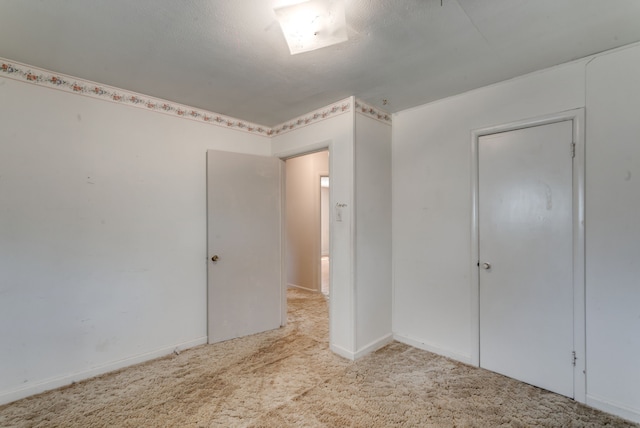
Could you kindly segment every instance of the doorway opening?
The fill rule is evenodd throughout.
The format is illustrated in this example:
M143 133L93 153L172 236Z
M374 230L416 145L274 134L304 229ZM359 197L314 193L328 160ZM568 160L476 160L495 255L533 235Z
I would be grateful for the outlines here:
M207 334L209 343L215 343L282 327L295 309L288 311L288 300L316 301L318 311L326 312L326 333L329 334L328 300L321 293L321 221L320 204L321 194L320 177L329 177L329 149L325 146L316 147L320 152L289 153L285 156L267 156L207 150ZM310 177L311 188L304 192L304 180L297 180L292 168ZM305 249L294 245L300 240L308 240L307 263L301 263L299 259ZM311 226L303 227L287 224L287 218L291 220L311 219ZM290 280L290 272L297 273L306 271L307 278L298 283ZM303 208L301 212L287 212L287 199ZM297 195L290 192L291 187L301 187L303 191ZM289 177L285 175L288 163Z
M286 265L286 279L288 288L294 288L328 295L330 282L329 275L330 246L329 219L330 214L329 203L329 150L323 150L286 159L285 164L286 174L285 197Z

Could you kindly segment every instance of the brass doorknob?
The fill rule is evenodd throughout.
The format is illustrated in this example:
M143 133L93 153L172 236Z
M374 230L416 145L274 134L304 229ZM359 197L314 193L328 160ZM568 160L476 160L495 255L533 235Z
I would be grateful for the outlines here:
M217 255L213 255L215 256L212 256L211 260L214 262L218 261L219 260L219 256Z

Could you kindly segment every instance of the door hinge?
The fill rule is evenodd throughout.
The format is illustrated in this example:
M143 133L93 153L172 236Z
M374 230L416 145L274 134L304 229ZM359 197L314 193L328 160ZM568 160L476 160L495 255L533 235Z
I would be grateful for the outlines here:
M572 351L572 365L575 366L576 366L576 359L577 361L576 351Z
M575 158L576 148L576 143L571 143L571 157L574 158Z

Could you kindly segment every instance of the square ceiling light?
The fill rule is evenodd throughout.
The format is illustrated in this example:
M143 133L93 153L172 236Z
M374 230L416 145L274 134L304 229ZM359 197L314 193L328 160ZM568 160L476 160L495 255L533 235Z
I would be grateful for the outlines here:
M342 0L311 0L278 8L274 10L279 22L292 55L334 45L348 40L346 25L344 4Z

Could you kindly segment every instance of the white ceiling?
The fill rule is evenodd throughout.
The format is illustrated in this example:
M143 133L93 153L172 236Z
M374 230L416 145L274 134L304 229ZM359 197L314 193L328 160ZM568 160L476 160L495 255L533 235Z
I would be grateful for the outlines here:
M391 113L608 49L640 41L640 0L442 0L412 0L345 0L349 42L291 57L272 8L296 2L279 0L0 0L0 57L266 125L273 126L351 95Z

